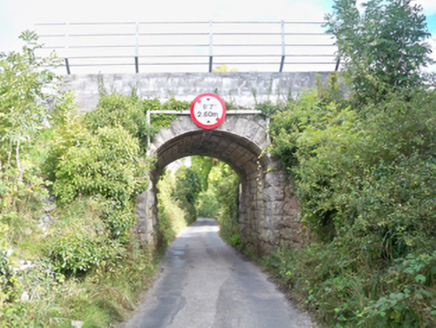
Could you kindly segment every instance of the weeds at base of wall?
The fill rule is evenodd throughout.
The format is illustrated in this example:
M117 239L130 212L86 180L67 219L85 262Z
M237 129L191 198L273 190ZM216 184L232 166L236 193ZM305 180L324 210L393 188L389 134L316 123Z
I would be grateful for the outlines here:
M151 250L145 247L140 247L135 250L131 249L132 257L119 262L117 266L100 270L96 269L95 274L82 279L77 278L65 280L64 276L56 274L52 269L44 263L34 263L32 268L27 269L14 276L12 289L6 292L6 295L0 295L4 299L8 298L9 302L1 303L0 327L71 327L71 321L82 321L85 327L94 327L109 326L115 322L124 320L134 308L139 293L147 287L156 271L156 261Z

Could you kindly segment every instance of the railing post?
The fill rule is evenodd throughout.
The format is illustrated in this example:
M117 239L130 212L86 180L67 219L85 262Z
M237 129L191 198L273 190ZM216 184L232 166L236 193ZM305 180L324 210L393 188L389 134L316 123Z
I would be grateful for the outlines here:
M340 63L340 57L338 57L335 68L335 71L339 71L338 70Z
M68 57L67 59L65 56L64 60L65 58L65 63L68 76L69 75L71 74L70 69Z
M211 20L209 22L209 73L213 72L212 71L213 61L213 24Z
M281 73L283 70L284 63L285 57L285 33L284 22L282 19L281 24L281 41L282 53L280 67L279 72Z
M136 22L135 42L135 72L138 73L139 73L139 58L138 60L139 52L139 22Z

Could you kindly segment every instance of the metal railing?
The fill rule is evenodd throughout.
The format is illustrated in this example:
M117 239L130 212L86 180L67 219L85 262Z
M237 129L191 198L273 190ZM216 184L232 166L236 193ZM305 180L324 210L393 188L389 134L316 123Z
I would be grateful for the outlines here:
M309 71L330 71L338 69L339 63L336 59L337 48L332 37L324 33L323 22L210 22L137 22L101 23L60 23L36 24L37 31L44 45L42 51L56 51L59 57L63 58L67 75L81 67L87 71L103 67L132 67L136 73L161 67L160 71L173 71L175 66L195 67L200 71L212 72L217 65L223 69L223 65L242 71L246 70L283 72L300 70Z

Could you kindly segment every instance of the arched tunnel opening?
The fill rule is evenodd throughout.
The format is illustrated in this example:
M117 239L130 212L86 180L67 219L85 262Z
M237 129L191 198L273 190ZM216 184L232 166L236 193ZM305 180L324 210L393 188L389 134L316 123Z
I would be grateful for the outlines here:
M159 204L157 196L159 176L169 164L175 161L188 156L205 156L209 158L214 158L228 165L237 175L239 179L238 186L238 211L237 216L239 224L240 235L243 242L250 243L250 239L246 236L253 236L257 234L259 230L258 222L260 223L264 208L262 197L262 190L263 176L268 167L268 159L262 156L262 151L252 142L239 136L226 131L206 130L198 130L186 133L173 138L162 145L156 153L157 159L154 170L152 170L150 178L156 197L153 209L157 226L154 230L159 231Z
M149 155L155 157L154 168L149 172L150 182L149 189L139 196L137 211L139 216L138 223L138 230L141 238L146 239L151 243L157 244L159 229L159 213L158 208L157 185L162 172L170 163L189 156L204 156L214 158L227 164L239 177L238 198L238 217L241 242L260 253L266 252L283 240L292 244L299 244L299 236L296 232L298 224L295 220L299 212L298 204L290 188L286 189L285 176L284 170L276 159L267 152L266 147L268 143L267 130L267 123L264 119L257 117L249 119L233 116L228 118L219 128L209 130L201 129L194 125L190 119L183 116L172 122L170 127L162 129L155 137L150 147Z

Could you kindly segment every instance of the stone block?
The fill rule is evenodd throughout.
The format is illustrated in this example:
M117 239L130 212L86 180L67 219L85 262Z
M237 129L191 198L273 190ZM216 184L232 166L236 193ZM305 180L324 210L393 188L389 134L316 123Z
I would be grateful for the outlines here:
M238 118L237 121L238 119L237 123L234 128L233 133L240 136L243 136L243 133L246 127L249 123L249 122L247 119L243 118Z
M235 128L238 123L238 121L235 116L229 116L226 116L225 121L219 128L218 126L218 130L226 131L227 132L234 133Z
M283 214L284 202L282 201L272 201L271 203L272 213L274 216L278 216Z
M269 188L264 188L263 192L265 201L275 201L284 200L284 191L282 188L278 187L267 187Z
M180 119L176 119L171 123L170 128L174 136L177 136L183 133L182 123Z
M288 197L287 200L287 208L296 209L296 210L300 210L300 208L297 197L295 196L294 196L289 199Z
M266 141L266 137L267 135L265 130L261 128L262 129L258 129L252 140L255 144L259 146L260 149L264 150L266 148L264 147L260 147L260 145L264 144Z
M250 140L252 140L258 130L259 126L257 123L252 120L247 120L247 123L241 135L246 138Z
M162 145L163 145L165 141L163 139L161 134L159 133L158 133L154 135L154 138L153 143L158 150Z
M162 128L159 133L160 137L161 135L165 143L166 142L173 138L175 136L171 128Z

